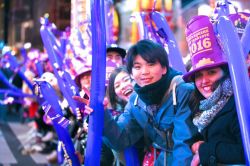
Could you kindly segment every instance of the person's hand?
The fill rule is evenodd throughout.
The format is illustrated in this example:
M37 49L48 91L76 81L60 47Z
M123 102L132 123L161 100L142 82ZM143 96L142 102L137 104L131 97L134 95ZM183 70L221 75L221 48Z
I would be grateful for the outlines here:
M199 141L195 142L192 146L191 149L194 154L197 153L201 144L205 142L203 141Z
M108 97L104 97L103 103L104 109L105 110L108 108L109 102L107 98Z
M83 164L84 162L84 157L79 151L75 151L75 153L79 160L80 164Z
M73 96L72 98L78 102L82 103L86 105L89 105L89 100L81 97L79 96Z
M88 106L89 104L89 100L82 98L79 96L73 96L72 98L77 101L85 104L84 109L85 110L77 110L77 118L78 120L81 119L82 115L81 117L82 112L84 114L90 115L93 111L93 109Z
M88 115L90 115L93 111L94 110L90 107L86 105L85 108L84 113Z
M200 154L196 153L195 154L193 157L192 161L191 162L191 166L198 166L200 164L200 160L199 155Z

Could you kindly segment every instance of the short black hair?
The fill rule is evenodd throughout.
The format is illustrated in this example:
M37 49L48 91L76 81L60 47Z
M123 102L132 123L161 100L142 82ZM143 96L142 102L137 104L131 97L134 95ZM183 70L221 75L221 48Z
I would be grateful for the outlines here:
M107 46L106 52L109 53L107 52L112 52L113 51L118 53L122 58L123 60L125 58L126 54L126 50L120 47L116 46L109 46L108 48Z
M160 62L158 63L160 63L162 67L166 67L168 70L169 66L168 55L164 47L158 43L152 41L147 39L143 39L145 40L141 40L134 45L129 48L127 55L127 69L130 74L132 73L132 71L134 60L137 55L139 55L146 61L150 63Z

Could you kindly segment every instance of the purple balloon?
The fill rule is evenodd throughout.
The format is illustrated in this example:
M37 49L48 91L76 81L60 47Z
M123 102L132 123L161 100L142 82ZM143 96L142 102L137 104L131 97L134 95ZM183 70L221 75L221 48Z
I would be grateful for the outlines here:
M218 14L218 18L221 16L228 16L229 14L229 4L232 4L226 0L223 1L217 2L215 12L216 13Z
M168 55L170 62L174 68L180 71L184 74L186 73L185 65L184 65L181 54L179 50L177 42L169 26L166 21L165 17L162 16L160 12L155 11L151 13L151 17L157 27L157 32L160 36L164 38L168 46L169 53Z
M136 16L138 23L140 36L142 36L142 39L149 39L148 33L149 33L148 25L145 23L145 13L140 13L140 16L139 14Z
M31 90L33 89L33 85L30 81L24 74L24 73L20 71L19 70L17 74L21 77L21 78L28 86Z
M80 43L80 47L83 49L87 48L86 47L84 44L84 40L83 40L81 31L78 29L77 28L77 33L78 39Z
M64 157L64 153L62 147L62 142L58 142L57 147L57 156L58 164L63 164L64 159L63 155Z
M62 90L63 95L68 102L74 113L76 116L76 110L79 108L85 106L82 104L80 104L73 100L72 96L77 95L78 95L79 90L75 83L72 79L68 72L64 71L64 68L63 59L58 57L56 51L53 46L54 46L53 41L55 41L55 38L48 28L44 26L42 26L40 30L41 36L45 47L48 53L49 58L51 62L54 65L52 65L54 73L58 81L58 85L59 85L61 92ZM57 47L57 51L59 51L59 53L63 55L63 52L59 49Z
M9 88L12 90L19 92L21 92L21 90L9 82L5 75L3 74L1 70L0 71L0 78L3 83Z
M76 156L74 147L70 136L67 129L69 122L66 118L63 117L63 114L60 106L58 102L59 100L57 95L55 91L51 86L50 84L44 81L38 81L38 80L35 82L39 85L43 98L38 102L42 105L45 112L51 119L53 123L53 127L54 127L58 136L59 141L63 142L62 143L62 147L64 152L64 156L67 161L68 164L71 165L76 166L80 166L80 163L78 157Z
M246 24L245 30L242 36L241 41L244 53L244 55L245 59L250 51L250 19L248 19L247 26Z
M104 111L103 102L105 94L105 82L106 60L106 35L104 11L104 0L91 0L90 5L91 3L91 20L92 42L92 66L91 85L91 89L90 107L95 110L90 116L89 120L89 124L87 144L87 148L85 157L85 161L84 165L89 166L94 166L100 164L100 155L102 140L102 134L104 119Z
M250 165L250 136L249 134L250 128L249 124L250 120L250 93L249 80L246 68L246 66L242 46L235 28L231 21L227 17L223 16L219 18L217 25L217 29L220 36L226 54L228 58L228 62L232 81L233 85L235 99L237 110L239 122L240 124L243 141L245 152L245 156L247 163L246 165Z
M21 92L23 91L17 91L13 89L0 89L0 93L6 94L4 95L7 96L20 97L24 97L22 98L27 97L32 98L36 98L36 96L34 95L23 93Z
M40 61L37 60L35 63L38 74L39 77L42 76L43 72L44 72L43 69L43 64L42 63L44 62Z

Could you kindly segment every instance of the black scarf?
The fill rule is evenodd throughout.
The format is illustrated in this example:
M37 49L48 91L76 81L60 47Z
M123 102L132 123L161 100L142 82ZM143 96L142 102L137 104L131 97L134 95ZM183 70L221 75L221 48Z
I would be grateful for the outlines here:
M172 80L176 75L181 75L181 73L169 67L166 74L162 76L162 78L158 81L152 84L141 87L137 84L135 84L134 89L137 93L140 99L147 105L151 105L156 104L156 105L160 104L163 97L166 91L169 87Z

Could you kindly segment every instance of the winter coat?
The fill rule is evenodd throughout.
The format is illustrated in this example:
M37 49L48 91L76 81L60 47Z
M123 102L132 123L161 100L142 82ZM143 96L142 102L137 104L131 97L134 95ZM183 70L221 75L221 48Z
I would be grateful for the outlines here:
M228 164L245 164L244 153L240 129L234 98L232 96L227 103L217 114L207 127L202 130L201 134L205 142L205 143L201 144L199 150L198 149L200 159L200 163L204 166L213 166L217 163Z
M189 166L192 159L192 153L189 146L193 143L191 139L193 135L197 132L197 128L193 125L191 117L191 111L188 105L189 97L194 88L192 84L186 83L182 83L177 86L175 91L176 95L177 103L176 107L174 109L173 102L173 93L170 92L165 101L154 115L150 117L146 112L147 107L145 103L143 103L135 92L132 94L123 114L121 114L117 122L116 122L108 112L105 112L104 129L104 135L109 141L111 147L117 150L122 150L127 147L132 145L136 142L142 137L146 135L153 142L159 146L162 150L155 163L155 165L163 165L165 160L168 166L174 165L175 166ZM166 157L164 161L164 151L167 152ZM167 136L167 131L171 131L170 135ZM167 146L170 144L171 147Z

